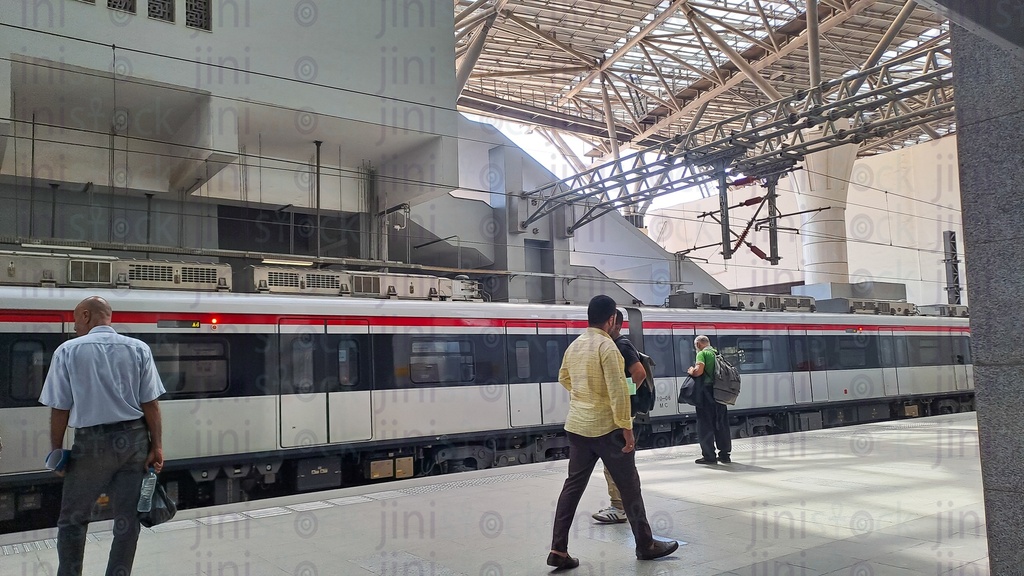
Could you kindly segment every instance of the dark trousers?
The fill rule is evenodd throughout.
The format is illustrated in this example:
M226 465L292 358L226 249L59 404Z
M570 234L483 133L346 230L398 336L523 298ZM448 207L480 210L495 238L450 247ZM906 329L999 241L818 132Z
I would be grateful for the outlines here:
M64 482L57 542L59 565L57 576L80 576L82 572L87 530L93 508L98 497L105 493L110 499L114 515L113 536L106 572L106 576L128 576L131 572L140 529L137 508L144 468L150 445L148 431L140 422L138 427L116 431L94 432L87 428L77 431Z
M703 457L708 460L717 460L715 449L717 445L719 455L728 457L731 451L731 430L728 422L727 407L714 401L709 389L695 407L697 422L697 434Z
M652 531L647 519L641 492L639 476L635 466L634 452L622 453L625 441L621 430L616 430L605 435L593 438L567 433L570 450L568 474L556 506L551 549L560 552L567 552L569 533L577 508L598 460L602 461L620 492L625 512L631 526L638 550L649 548L653 541Z

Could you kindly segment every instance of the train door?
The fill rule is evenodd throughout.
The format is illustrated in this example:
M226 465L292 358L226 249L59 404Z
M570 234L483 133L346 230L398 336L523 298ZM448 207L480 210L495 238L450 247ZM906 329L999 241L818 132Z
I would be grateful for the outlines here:
M49 408L39 405L38 401L53 352L65 339L65 326L59 314L0 314L0 368L4 373L0 378L0 382L9 377L8 387L3 392L10 404L4 408L4 416L0 421L0 436L6 445L0 460L0 474L40 470L50 449ZM65 447L70 447L73 441L72 430L65 437ZM67 323L67 331L73 333L73 324Z
M953 365L956 391L973 389L973 375L971 367L969 367L970 362L969 339L956 332L950 334L952 341L952 357L949 362Z
M280 392L279 402L281 429L280 434L281 447L294 447L324 444L328 442L328 396L323 386L315 377L315 361L318 349L324 345L326 326L322 320L311 323L308 319L281 318L278 325L279 346Z
M510 423L512 427L563 423L566 418L569 406L569 393L558 382L558 373L568 342L566 323L548 322L512 322L506 323L508 354Z
M886 396L895 396L899 394L897 371L895 330L879 330L879 358L882 371L884 394Z
M795 330L790 330L791 361L794 378L794 395L796 403L824 402L828 400L826 343L821 331Z
M368 440L372 437L372 414L369 363L369 321L345 319L338 323L328 321L326 329L327 334L323 360L323 382L327 389L328 442L332 443Z

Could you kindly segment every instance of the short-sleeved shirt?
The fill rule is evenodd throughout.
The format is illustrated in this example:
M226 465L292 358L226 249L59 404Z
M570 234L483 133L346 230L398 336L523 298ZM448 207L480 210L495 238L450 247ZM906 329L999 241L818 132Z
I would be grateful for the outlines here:
M713 384L715 368L715 357L716 351L713 347L709 346L697 353L695 363L704 363L703 381L708 384Z
M143 416L141 405L156 399L166 391L158 375L150 347L140 340L120 335L110 326L96 326L87 334L63 343L55 350L39 401L43 404L61 410L70 410L69 427L81 428L103 424L135 420Z
M631 408L628 391L624 376L623 358L609 335L602 330L592 327L571 343L565 352L559 374L559 382L570 392L570 406L564 429L569 432L587 437L598 437L619 429L632 429Z
M625 372L626 378L631 376L629 369L632 365L641 361L637 350L628 337L624 335L621 335L615 339L615 343L624 360Z

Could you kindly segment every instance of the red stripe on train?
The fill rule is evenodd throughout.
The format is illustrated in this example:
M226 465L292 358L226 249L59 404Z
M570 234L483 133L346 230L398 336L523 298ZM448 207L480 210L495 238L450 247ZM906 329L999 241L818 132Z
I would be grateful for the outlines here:
M485 318L380 316L294 316L274 314L238 314L127 312L114 312L113 323L142 324L155 324L159 320L199 321L204 324L228 325L232 324L297 325L315 325L324 324L336 326L369 324L379 326L501 328L505 327L532 328L552 328L564 326L575 329L586 329L586 322L575 320L540 319L536 320ZM696 324L656 321L643 323L646 329L666 330L675 329L699 332L703 330L727 331L740 330L749 332L802 330L835 332L858 331L873 332L881 330L900 332L951 332L970 333L969 326L913 325L879 325L859 323L839 324L805 324L730 322L704 322ZM18 311L14 312L0 312L0 323L33 323L74 322L71 312Z

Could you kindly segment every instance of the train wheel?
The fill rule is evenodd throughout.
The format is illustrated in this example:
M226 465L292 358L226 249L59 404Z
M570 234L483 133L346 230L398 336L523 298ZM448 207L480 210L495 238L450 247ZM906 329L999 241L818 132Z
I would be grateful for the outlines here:
M664 448L669 447L673 445L672 441L672 437L670 433L661 433L653 435L652 440L652 446L655 448Z

